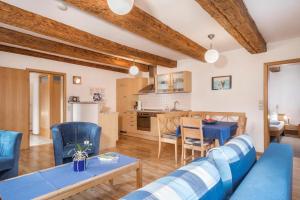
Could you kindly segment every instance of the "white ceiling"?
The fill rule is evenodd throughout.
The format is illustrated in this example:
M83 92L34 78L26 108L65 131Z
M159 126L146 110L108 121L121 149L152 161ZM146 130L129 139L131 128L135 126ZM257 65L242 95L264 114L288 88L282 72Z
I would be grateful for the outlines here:
M254 20L259 30L263 36L266 42L273 42L287 39L292 38L300 37L300 0L244 0L250 14Z
M194 41L207 48L209 47L209 40L206 36L211 33L215 33L214 47L222 52L235 49L242 48L230 35L193 0L136 0L135 4L164 23L188 37ZM90 15L70 6L67 11L62 11L57 8L57 2L53 0L3 0L8 3L24 9L75 27L93 34L125 45L155 54L178 60L188 57L129 32L98 18ZM271 42L296 37L300 37L300 0L244 0L247 7L254 20L257 24L260 31L267 42Z

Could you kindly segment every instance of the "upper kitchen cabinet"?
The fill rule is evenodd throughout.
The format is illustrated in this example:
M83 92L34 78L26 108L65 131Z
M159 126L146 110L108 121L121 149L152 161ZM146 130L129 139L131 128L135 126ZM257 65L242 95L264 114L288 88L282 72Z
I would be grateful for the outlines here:
M191 85L192 81L191 72L187 71L184 71L180 72L176 72L168 74L157 75L156 78L156 93L190 93L192 89Z
M157 75L155 79L156 81L156 87L155 87L156 89L156 93L168 93L172 92L172 89L171 84L172 86L171 79L171 75L169 74L164 74L160 75Z
M148 84L148 79L146 78L124 78L122 79L117 79L116 86L117 106L117 111L120 112L125 112L129 110L133 110L134 109L133 107L137 98L136 94L144 87Z
M119 114L120 131L122 131L126 132L128 128L128 111L134 110L134 106L136 101L137 101L138 96L136 94L149 83L147 78L123 78L121 79L117 79L116 84L116 109Z

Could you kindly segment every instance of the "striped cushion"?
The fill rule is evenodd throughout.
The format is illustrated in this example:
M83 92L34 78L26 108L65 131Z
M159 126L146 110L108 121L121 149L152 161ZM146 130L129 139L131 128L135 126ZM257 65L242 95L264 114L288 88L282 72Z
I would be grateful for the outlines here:
M165 177L159 179L136 191L135 191L120 199L125 200L168 200L170 199L175 200L179 200L218 199L223 199L224 196L222 182L219 174L215 166L206 159L200 159L180 168L174 172Z
M249 135L242 135L237 137L236 137L229 141L226 145L210 150L208 154L209 159L215 164L219 171L222 179L226 195L230 195L235 188L236 188L252 167L256 160L256 152L251 139Z
M186 138L185 143L185 144L197 146L201 146L201 142L200 139ZM203 144L206 145L212 144L213 142L213 140L209 139L205 139L207 140L204 140Z
M178 138L176 134L177 133L169 132L171 133L166 133L162 134L162 136L160 137L171 139L177 139Z

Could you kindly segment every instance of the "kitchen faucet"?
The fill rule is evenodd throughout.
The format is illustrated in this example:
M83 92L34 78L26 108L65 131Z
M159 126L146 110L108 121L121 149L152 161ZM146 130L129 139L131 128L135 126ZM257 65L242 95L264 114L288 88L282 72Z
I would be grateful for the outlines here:
M174 100L174 106L172 110L176 111L177 110L177 106L179 103L180 102L176 100L175 102Z

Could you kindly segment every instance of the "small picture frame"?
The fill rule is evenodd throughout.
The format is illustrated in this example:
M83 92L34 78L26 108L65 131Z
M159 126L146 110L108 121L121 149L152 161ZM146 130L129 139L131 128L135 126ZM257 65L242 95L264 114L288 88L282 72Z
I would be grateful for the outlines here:
M222 76L212 77L212 90L228 90L232 88L232 76L230 75L226 76Z

